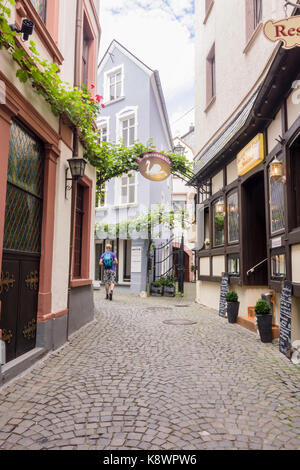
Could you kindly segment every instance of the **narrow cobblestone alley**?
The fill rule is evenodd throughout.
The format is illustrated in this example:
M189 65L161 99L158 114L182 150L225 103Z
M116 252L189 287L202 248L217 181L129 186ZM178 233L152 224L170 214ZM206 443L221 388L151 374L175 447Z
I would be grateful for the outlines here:
M139 449L148 450L240 449L300 449L300 371L278 352L278 345L262 344L256 335L236 325L230 325L215 312L199 306L189 299L137 298L117 291L113 302L103 300L103 291L95 292L97 313L94 321L72 336L70 342L59 350L49 355L23 375L0 389L0 449Z

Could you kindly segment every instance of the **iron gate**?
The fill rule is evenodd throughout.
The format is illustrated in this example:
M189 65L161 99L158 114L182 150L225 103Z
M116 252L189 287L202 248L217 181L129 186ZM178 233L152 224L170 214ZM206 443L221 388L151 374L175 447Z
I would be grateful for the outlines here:
M184 238L183 236L179 239L172 237L167 243L163 243L159 246L155 246L153 250L153 263L152 261L153 269L153 282L165 276L172 275L178 284L178 290L182 295L184 292L184 276L185 272L184 255ZM175 245L179 245L179 248L175 248Z

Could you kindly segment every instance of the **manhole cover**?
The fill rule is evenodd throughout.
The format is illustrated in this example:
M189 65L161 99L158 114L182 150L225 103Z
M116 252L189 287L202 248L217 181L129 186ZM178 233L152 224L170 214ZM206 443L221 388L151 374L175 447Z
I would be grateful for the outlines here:
M172 320L167 320L163 322L164 324L171 325L180 325L187 326L197 324L197 322L189 320L183 319L174 319Z

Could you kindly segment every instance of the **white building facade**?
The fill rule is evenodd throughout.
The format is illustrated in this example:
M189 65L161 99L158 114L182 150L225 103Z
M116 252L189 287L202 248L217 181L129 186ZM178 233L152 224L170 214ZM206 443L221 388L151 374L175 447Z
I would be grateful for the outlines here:
M292 339L300 339L299 255L300 239L298 235L299 227L299 165L300 103L298 90L300 69L300 48L284 49L282 41L272 42L264 36L264 24L270 20L281 20L295 15L298 10L291 6L284 8L285 1L277 0L270 1L250 0L203 1L196 0L196 115L195 128L196 138L195 177L191 180L198 185L198 203L202 205L203 227L198 227L200 247L198 264L197 301L212 308L219 308L220 281L223 273L230 273L230 287L239 293L241 323L253 330L253 307L263 293L270 292L272 296L274 337L279 336L280 316L280 296L284 281L292 284L292 319L291 333ZM275 157L281 161L284 177L275 181L272 177L272 167Z

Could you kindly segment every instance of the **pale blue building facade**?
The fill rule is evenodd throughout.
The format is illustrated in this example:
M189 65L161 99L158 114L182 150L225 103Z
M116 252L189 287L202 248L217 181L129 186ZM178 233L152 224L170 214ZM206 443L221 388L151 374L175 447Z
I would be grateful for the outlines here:
M98 93L103 96L103 102L105 106L97 122L98 127L101 131L101 140L113 142L117 142L121 140L129 147L136 141L146 144L151 139L157 151L168 151L173 149L173 142L164 97L158 72L151 69L118 42L114 40L111 44L100 63L98 71ZM96 209L96 224L111 224L131 219L136 215L159 203L171 207L172 189L172 176L162 182L153 182L145 178L138 172L130 172L130 174L113 179L106 184L105 193L105 198ZM147 266L147 252L148 240L140 238L137 233L133 240L125 234L115 237L111 234L106 235L100 231L96 232L96 255L95 280L101 277L98 265L98 261L107 241L111 242L119 260L118 273L118 284L129 286L131 292L137 294L146 290ZM168 267L161 265L162 270ZM168 254L162 252L162 257Z

